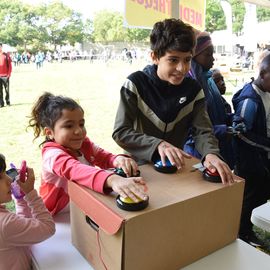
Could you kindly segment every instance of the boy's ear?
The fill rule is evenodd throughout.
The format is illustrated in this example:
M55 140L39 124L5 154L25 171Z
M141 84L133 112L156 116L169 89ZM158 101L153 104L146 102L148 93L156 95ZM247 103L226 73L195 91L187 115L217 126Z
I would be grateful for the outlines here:
M266 72L265 68L264 70L263 68L261 71L260 69L259 75L261 79L263 79Z
M156 56L155 52L151 51L150 55L152 60L154 64L158 65L159 61L158 57Z

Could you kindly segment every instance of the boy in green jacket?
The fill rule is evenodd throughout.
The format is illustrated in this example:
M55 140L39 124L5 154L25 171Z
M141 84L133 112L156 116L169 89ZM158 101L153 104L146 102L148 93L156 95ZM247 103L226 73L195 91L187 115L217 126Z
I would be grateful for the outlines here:
M138 71L128 76L121 89L120 103L116 117L113 135L114 140L140 163L154 162L160 158L164 166L167 159L180 170L185 164L185 159L192 157L186 153L182 149L190 128L194 130L194 138L196 147L202 155L202 163L213 173L218 171L224 184L233 182L233 176L229 167L220 157L217 141L212 132L212 126L205 108L205 100L203 91L196 81L186 76L190 68L193 50L195 45L195 36L193 28L179 20L171 18L156 23L150 35L152 65L146 66L143 71Z

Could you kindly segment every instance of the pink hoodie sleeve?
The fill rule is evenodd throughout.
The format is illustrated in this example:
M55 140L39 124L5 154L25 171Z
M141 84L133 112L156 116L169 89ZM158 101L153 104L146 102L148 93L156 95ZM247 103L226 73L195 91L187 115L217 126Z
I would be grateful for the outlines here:
M22 208L24 208L22 201L19 207L20 216L14 213L11 213L5 216L3 221L1 230L4 241L11 246L28 246L32 244L38 243L52 236L55 232L55 225L53 219L51 215L46 208L42 200L38 195L36 189L24 196L24 199L31 210L31 217L27 218L22 216L24 212Z

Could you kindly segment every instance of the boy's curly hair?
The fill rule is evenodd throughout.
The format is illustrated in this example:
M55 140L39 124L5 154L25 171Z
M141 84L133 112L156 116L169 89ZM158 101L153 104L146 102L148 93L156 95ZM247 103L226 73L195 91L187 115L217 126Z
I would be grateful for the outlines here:
M196 44L195 31L193 27L189 25L178 19L171 18L155 23L150 36L151 49L158 58L159 58L165 55L167 51L172 51L193 52L194 48Z

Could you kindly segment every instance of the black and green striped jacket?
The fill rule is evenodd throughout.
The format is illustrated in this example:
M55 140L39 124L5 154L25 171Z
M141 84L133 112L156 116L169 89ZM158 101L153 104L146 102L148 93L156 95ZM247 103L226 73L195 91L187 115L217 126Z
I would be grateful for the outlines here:
M120 95L120 102L116 116L113 134L113 138L119 146L132 155L139 163L143 163L155 160L157 153L157 147L161 141L166 141L182 149L189 131L192 126L193 128L196 147L203 157L207 154L211 153L219 155L218 143L212 131L212 126L205 108L205 100L203 91L196 81L190 77L186 77L180 85L172 85L167 82L160 80L156 73L157 66L151 65L146 67L143 71L138 71L130 75L123 84Z

